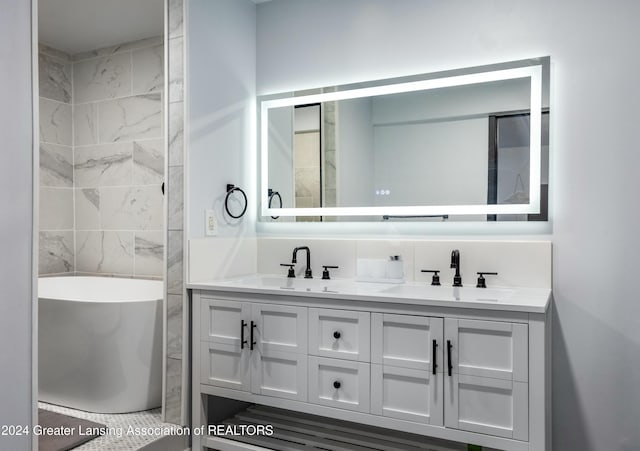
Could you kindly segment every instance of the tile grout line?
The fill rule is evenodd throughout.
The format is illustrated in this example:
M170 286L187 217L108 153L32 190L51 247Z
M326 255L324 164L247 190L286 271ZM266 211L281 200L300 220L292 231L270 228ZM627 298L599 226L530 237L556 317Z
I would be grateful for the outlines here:
M131 95L134 95L134 81L133 54L133 50L128 51L129 61L130 85L129 87ZM132 264L131 273L135 278L136 272L136 231L131 231L132 239ZM130 178L131 185L134 185L134 173L135 169L134 156L134 150L135 144L131 144L130 151L132 167Z
M121 141L107 142L92 144L82 144L75 147L82 149L90 148L94 148L100 146L113 146L121 144L132 144L138 142L146 142L157 141L162 139L162 137L146 137L142 138L136 138L129 141ZM53 143L46 143L49 144L64 146L59 144Z
M75 105L86 105L94 103L103 103L122 100L139 97L149 97L162 94L162 90L153 90L155 91L144 92L146 93L122 95L111 97L96 99L79 102ZM60 102L55 100L47 99L44 100L50 100L54 102L65 104L64 102Z
M157 47L163 45L162 40L161 41L153 44L148 44L138 47L134 46L130 48L124 50L120 50L113 52L101 55L97 55L89 57L70 61L73 63L80 63L90 61L122 54L126 52L142 50ZM114 47L114 46L93 50L95 51L99 51ZM147 39L151 39L162 38L162 36L154 36L156 37L146 38ZM72 58L79 54L87 52L81 52L70 57Z
M72 163L72 176L73 196L73 213L74 217L73 243L74 254L73 257L74 261L73 270L74 274L78 270L77 263L78 265L77 252L77 241L76 237L77 225L76 196L76 191L75 187L76 183L75 164L75 117L76 107L74 103L75 95L75 86L74 79L75 69L74 64L71 64L71 104L72 110L71 117L71 121Z

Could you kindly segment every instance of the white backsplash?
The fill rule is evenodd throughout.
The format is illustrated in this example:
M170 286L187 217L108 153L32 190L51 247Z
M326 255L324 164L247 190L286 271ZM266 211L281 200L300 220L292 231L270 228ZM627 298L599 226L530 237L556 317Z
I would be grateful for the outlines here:
M188 251L188 281L194 282L220 279L255 273L257 269L256 262L257 250L255 238L234 238L220 237L218 238L205 238L189 240Z
M413 281L414 265L414 251L412 242L400 240L374 240L368 239L366 240L356 240L356 253L358 259L381 259L388 260L389 256L396 255L400 256L403 266L404 281Z
M441 270L440 276L442 285L451 285L455 269L450 269L450 257L452 249L458 249L460 253L460 270L463 286L475 286L478 277L477 272L498 272L497 276L486 276L487 286L512 286L542 288L551 288L552 284L551 276L552 248L550 241L456 241L414 241L415 261L414 281L431 281L431 274L421 273L421 269Z
M389 260L389 256L400 255L403 265L404 280L430 283L431 274L421 273L421 269L440 270L441 284L452 285L454 270L450 268L450 256L453 249L460 250L460 270L464 286L476 286L477 271L498 272L497 276L486 276L488 286L510 286L540 288L551 288L551 257L552 247L549 241L428 240L323 238L274 238L206 238L189 240L189 281L194 282L232 277L253 273L278 274L286 275L287 268L281 267L281 263L291 263L293 248L307 245L311 251L311 267L315 278L322 277L322 265L336 265L340 268L330 270L333 278L356 279L358 259ZM306 256L303 250L299 255L295 273L299 277L304 276Z
M291 263L294 248L302 246L309 246L311 253L311 266L314 277L322 277L322 265L340 266L330 271L334 278L355 278L356 272L356 241L347 239L343 240L337 239L329 240L313 238L257 238L257 268L259 273L286 274L287 269L279 265ZM304 272L306 265L306 256L304 250L298 254L298 262L295 268L296 275L304 277Z
M395 260L388 258L357 258L356 265L356 281L369 282L400 283L405 282L403 267L403 259L398 254L399 259Z

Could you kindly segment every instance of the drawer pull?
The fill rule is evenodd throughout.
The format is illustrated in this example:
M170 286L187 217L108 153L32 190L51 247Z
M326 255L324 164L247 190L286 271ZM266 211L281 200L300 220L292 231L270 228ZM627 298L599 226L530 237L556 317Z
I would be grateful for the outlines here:
M453 368L452 361L452 344L450 340L447 340L447 344L448 362L448 375L451 376L452 376L452 366Z
M333 382L333 386L335 389L339 389L341 386L341 382L336 380L336 381Z
M244 345L247 344L247 340L245 340L245 336L244 334L247 323L243 320L241 320L241 349L244 349Z
M434 339L432 342L432 375L436 375L438 365L436 360L437 358L437 341Z
M254 321L251 321L251 328L250 339L251 343L250 346L250 350L253 350L256 343L254 339L254 330L256 327L257 326Z
M340 339L341 335L341 332L339 331L334 331L333 333L333 337L336 339Z

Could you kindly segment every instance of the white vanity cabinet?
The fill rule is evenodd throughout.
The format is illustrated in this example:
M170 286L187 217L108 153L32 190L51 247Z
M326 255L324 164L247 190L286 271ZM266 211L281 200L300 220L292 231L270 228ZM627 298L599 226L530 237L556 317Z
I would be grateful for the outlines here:
M366 413L370 411L370 364L352 361L309 356L309 402L322 405Z
M392 300L342 299L339 294L328 295L236 292L219 288L212 290L202 289L193 290L194 335L193 426L206 424L206 397L211 395L340 420L497 449L516 451L550 451L550 310L546 303L543 311L531 312L421 304L396 298ZM203 445L219 449L245 449L242 444L225 444L222 438L193 436L194 450L201 450Z
M201 308L200 383L270 396L305 401L307 396L307 309L302 307L244 302L216 298L202 297Z
M395 418L504 437L526 440L528 435L528 352L527 325L519 323L372 313L372 332L371 413Z

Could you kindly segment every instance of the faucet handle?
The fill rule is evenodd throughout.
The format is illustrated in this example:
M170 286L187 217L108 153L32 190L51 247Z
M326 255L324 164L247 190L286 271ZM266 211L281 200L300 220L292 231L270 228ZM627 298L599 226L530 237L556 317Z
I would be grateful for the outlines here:
M287 277L290 278L295 278L294 264L282 264L281 262L280 266L287 267L288 267L288 272Z
M339 267L340 266L322 265L323 269L322 279L325 280L330 280L330 276L329 269L338 269Z
M498 275L498 273L496 272L476 272L479 276L477 280L477 284L476 287L479 288L487 288L486 283L486 279L485 281L484 275Z
M420 272L427 273L433 273L431 285L434 286L441 286L439 274L440 270L424 270L424 269Z

